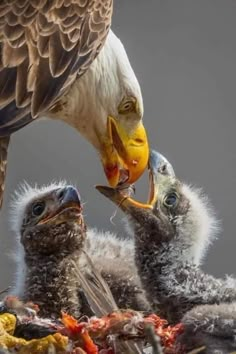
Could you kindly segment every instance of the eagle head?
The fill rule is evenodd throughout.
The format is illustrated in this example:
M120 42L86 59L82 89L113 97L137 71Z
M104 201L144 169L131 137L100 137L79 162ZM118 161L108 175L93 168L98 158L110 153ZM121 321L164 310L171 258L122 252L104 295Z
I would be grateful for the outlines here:
M50 254L62 252L64 255L76 249L81 249L84 242L86 230L83 218L81 200L78 190L74 187L65 183L59 183L39 188L26 185L22 186L21 190L17 193L12 205L12 221L13 229L18 236L26 254L31 255L40 254Z
M124 47L121 42L112 31L110 31L103 48L97 57L90 66L84 75L76 80L66 95L54 107L50 112L57 118L63 120L77 130L95 147L99 154L109 184L114 187L121 183L133 184L143 173L147 165L149 153L149 148L147 136L142 120L143 116L143 103L141 91L138 81L131 66Z

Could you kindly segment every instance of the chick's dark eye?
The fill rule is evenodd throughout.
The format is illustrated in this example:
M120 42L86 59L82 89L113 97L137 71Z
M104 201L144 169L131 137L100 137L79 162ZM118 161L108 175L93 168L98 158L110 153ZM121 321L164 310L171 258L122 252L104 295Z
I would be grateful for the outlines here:
M45 209L45 203L43 202L39 202L35 203L32 207L32 212L33 216L40 216L43 212Z
M164 200L164 205L167 207L173 207L177 204L178 198L177 194L175 193L171 193L167 195Z

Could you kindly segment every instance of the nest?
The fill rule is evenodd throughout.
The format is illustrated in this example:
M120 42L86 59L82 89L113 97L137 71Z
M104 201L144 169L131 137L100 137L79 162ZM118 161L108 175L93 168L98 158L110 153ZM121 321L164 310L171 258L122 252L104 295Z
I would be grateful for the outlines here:
M42 318L38 315L40 307L30 302L24 303L14 296L7 296L0 304L0 353L37 354L64 354L68 353L77 354L143 354L185 354L185 349L177 344L177 338L184 331L183 324L172 326L168 325L167 321L154 314L146 314L132 310L122 310L118 308L107 284L94 267L88 255L87 260L91 270L90 278L85 278L75 263L74 265L76 273L87 301L94 316L90 317L84 316L77 320L72 316L63 312L57 321L50 318ZM198 353L205 348L200 348L190 354Z
M0 326L0 353L40 354L49 353L98 354L133 353L160 353L164 352L169 354L177 352L175 344L176 337L184 330L181 324L172 327L168 325L166 321L154 314L146 316L139 312L130 310L113 312L99 318L94 316L90 318L84 317L78 321L70 315L63 313L60 319L56 321L49 319L42 319L37 315L38 307L30 303L23 303L15 297L11 296L7 296L1 305ZM179 348L178 352L184 352Z

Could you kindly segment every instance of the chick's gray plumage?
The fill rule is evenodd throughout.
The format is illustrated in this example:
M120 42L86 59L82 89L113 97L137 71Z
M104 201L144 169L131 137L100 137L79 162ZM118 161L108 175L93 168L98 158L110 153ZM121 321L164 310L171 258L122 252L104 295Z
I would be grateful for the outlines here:
M38 304L40 309L39 314L44 317L49 315L56 318L60 316L62 310L79 317L81 313L82 301L79 284L73 266L72 260L77 262L80 257L85 240L86 230L80 211L80 200L78 195L77 200L73 201L74 205L77 203L77 209L70 209L68 201L59 200L57 193L65 187L59 187L57 188L40 193L33 197L25 205L24 211L21 210L20 234L19 236L24 255L23 263L24 267L18 270L18 277L24 269L24 274L21 275L22 288L21 298L25 301L32 301ZM41 213L39 208L44 208ZM76 190L74 195L76 199Z
M73 275L74 270L70 260L78 261L77 260L80 255L76 251L73 254L65 257L50 256L46 259L45 257L25 257L26 269L25 282L24 286L25 290L22 297L23 301L32 301L38 305L40 310L39 313L41 317L53 317L58 318L63 310L64 311L78 318L81 314L81 310L83 306L82 300L79 293L79 285L76 275ZM50 272L48 270L50 266Z
M218 304L210 305L196 306L184 316L182 320L185 330L182 335L178 339L178 343L184 346L187 352L199 347L206 347L202 352L204 354L226 354L234 352L236 349L236 303L226 304Z
M40 315L59 317L62 310L78 318L82 314L92 315L90 309L82 291L75 267L77 264L85 276L89 276L89 268L83 250L89 255L96 268L107 281L118 305L123 308L130 307L143 310L148 307L141 289L140 281L134 263L134 248L131 241L126 243L120 240L110 233L100 233L96 230L86 230L82 215L72 208L76 205L76 197L75 187L66 203L62 202L56 194L67 187L65 183L61 183L41 188L33 188L25 186L14 202L12 223L19 240L17 251L18 269L17 269L15 293L26 301L32 301L38 304L40 308ZM32 217L32 208L37 202L46 204L44 215ZM78 199L77 204L81 204Z
M148 208L128 198L124 199L118 192L105 187L97 187L100 191L112 200L125 211L134 235L135 245L135 261L142 284L152 308L172 324L179 322L187 311L191 310L195 305L216 304L223 302L229 303L236 299L236 292L235 281L229 278L223 279L217 279L210 275L206 274L199 268L208 247L216 232L217 224L213 213L205 196L200 192L180 182L175 176L172 169L161 165L161 160L159 155L157 165L152 172L152 185L154 184L151 195L152 203Z
M150 307L144 294L141 284L140 278L137 271L134 258L134 240L120 239L110 232L106 232L102 233L95 229L88 229L84 249L89 256L96 267L108 284L119 308L130 308L136 310L150 310ZM83 257L81 257L80 266L86 274L86 262Z
M188 198L188 194L180 194L179 207L173 213L169 211L169 215L162 213L161 208L158 209L158 218L145 212L140 215L140 211L135 211L136 219L132 221L134 228L136 247L136 254L135 258L143 286L146 290L148 299L152 305L154 309L159 309L160 314L166 318L171 323L179 322L185 313L197 305L208 304L218 304L222 302L231 302L236 299L236 290L235 283L228 278L224 279L217 279L210 275L206 274L199 268L199 264L194 262L194 256L191 252L193 241L198 242L191 234L188 234L188 229L194 230L194 225L190 225L188 217L189 213L195 207Z
M141 215L137 213L139 222L135 221L134 226L136 241L136 263L143 286L146 291L147 297L153 308L171 323L176 323L180 321L184 314L196 305L203 304L217 304L223 302L230 302L236 299L236 290L235 286L230 279L217 279L210 275L204 273L197 264L193 263L190 258L187 261L184 254L187 249L187 244L181 244L175 234L173 229L169 229L158 220L150 220L149 215Z

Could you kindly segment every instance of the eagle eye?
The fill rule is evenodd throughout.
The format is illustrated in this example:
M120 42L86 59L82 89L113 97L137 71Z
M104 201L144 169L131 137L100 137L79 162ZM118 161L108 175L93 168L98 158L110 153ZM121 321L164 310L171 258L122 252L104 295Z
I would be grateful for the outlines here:
M35 216L39 216L44 212L45 208L45 202L41 201L42 202L37 202L32 205L32 215Z
M165 198L164 197L164 202L163 202L166 207L169 208L175 207L178 201L178 197L177 193L173 192L172 192L168 194L167 194Z
M136 112L136 102L137 100L133 97L127 97L129 98L124 98L120 104L118 108L119 115L120 114L125 114L133 112Z

